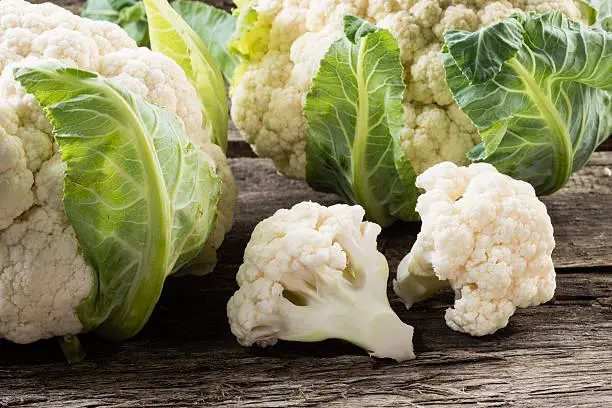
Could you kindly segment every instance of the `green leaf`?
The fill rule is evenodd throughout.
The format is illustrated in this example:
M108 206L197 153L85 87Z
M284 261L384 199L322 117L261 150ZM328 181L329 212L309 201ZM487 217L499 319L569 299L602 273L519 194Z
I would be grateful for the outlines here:
M465 77L472 83L478 84L488 81L498 74L503 63L516 55L522 43L523 28L519 20L520 16L516 15L507 20L492 25L485 30L480 30L473 33L456 30L448 30L444 33L446 50L450 54Z
M403 125L403 109L402 100L404 89L398 44L390 33L352 16L345 16L344 21L345 37L333 43L322 61L306 99L304 113L307 124L306 167L306 180L316 190L336 193L349 203L357 203L365 207L368 218L384 226L392 223L395 219L412 220L417 219L414 209L418 193L414 184L416 173L399 148L399 135Z
M204 42L169 4L166 0L144 0L149 22L149 31L152 49L162 53L173 59L185 72L188 78L196 90L202 106L202 111L205 121L205 127L213 142L221 147L225 153L227 147L228 127L228 103L224 79L218 66Z
M253 8L251 0L234 0L237 7L233 12L237 19L236 24L236 28L231 40L228 45L229 51L242 62L235 70L233 78L233 84L237 84L242 79L245 70L248 64L261 58L267 51L272 23L269 19L262 16Z
M581 21L589 25L593 25L596 24L598 16L598 10L591 5L590 2L592 0L575 0L575 3L579 9L581 13Z
M176 10L204 42L210 51L228 81L231 81L235 69L239 61L229 50L228 46L236 27L236 17L222 10L201 2L182 0L178 0L171 3L172 7Z
M454 44L454 51L446 44L443 53L447 82L459 106L470 118L480 131L484 143L471 150L467 156L474 160L483 160L493 164L501 171L515 178L530 182L539 194L550 194L564 186L573 172L581 168L596 148L612 131L612 112L609 93L612 89L612 34L597 28L583 26L570 20L561 11L542 15L528 14L524 20L514 16L498 24L508 24L507 29L501 31L497 25L482 29L478 36L483 38L504 33L510 38L499 40L508 44L516 44L517 20L522 24L521 43L517 52L505 60L506 52L497 53L487 62L485 58L476 63L478 43L466 41L460 44L469 49L462 51ZM477 71L468 77L460 65L473 67ZM496 33L486 34L493 29Z
M585 7L580 7L584 10L587 6L593 10L589 13L589 24L597 26L607 31L612 31L612 1L608 0L580 0L580 3L585 3L588 5Z
M139 0L88 0L84 6L81 13L82 16L90 19L108 21L119 25L136 41L139 46L149 46L149 39L147 21L144 6Z
M46 65L34 68L16 68L15 77L42 105L54 128L53 132L67 166L64 181L64 206L86 259L95 272L94 287L90 296L77 309L85 331L96 329L107 338L118 340L132 337L144 326L158 300L166 277L196 256L211 233L216 216L216 205L220 192L220 179L208 163L204 154L192 144L185 132L182 123L170 112L150 103L94 73L52 65Z
M265 53L268 48L269 36L271 28L271 22L261 16L252 6L251 1L235 1L237 8L233 11L237 19L235 32L229 45L230 51L244 59L249 59Z

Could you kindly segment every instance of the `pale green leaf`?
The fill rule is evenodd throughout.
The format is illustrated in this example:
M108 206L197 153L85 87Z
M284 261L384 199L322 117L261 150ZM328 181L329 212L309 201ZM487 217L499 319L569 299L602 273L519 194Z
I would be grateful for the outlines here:
M491 66L464 60L465 55L475 59L477 42L462 42L469 50L451 52L448 46L443 50L447 81L457 103L476 125L484 142L470 152L469 157L494 164L501 171L515 178L530 182L539 194L549 194L564 186L572 173L583 166L596 148L612 131L612 110L609 93L612 89L612 34L597 28L583 26L570 20L562 12L552 12L544 15L527 14L526 19L515 15L499 24L508 24L507 35L511 37L501 41L508 44L516 42L517 22L522 26L521 44L517 53L509 57L506 50L489 48ZM475 67L483 73L468 77L460 65ZM474 78L489 79L479 83ZM494 28L488 27L480 30L485 32ZM458 62L456 55L463 56ZM484 38L488 34L477 34Z
M204 42L210 51L228 81L231 81L235 69L238 63L238 59L229 51L228 46L236 27L236 17L222 10L201 2L184 0L177 0L171 3L172 7L176 10Z
M586 3L596 11L590 13L590 19L589 23L600 27L607 31L612 31L612 0L580 0Z
M149 46L149 38L147 21L143 3L138 0L88 0L85 4L81 12L82 16L90 19L108 21L119 25L136 41L139 46Z
M345 37L333 43L322 61L306 99L304 113L307 124L306 169L306 180L316 190L336 193L349 203L357 203L365 208L368 218L382 225L388 225L396 219L411 220L416 218L414 211L417 193L414 183L416 174L398 146L400 132L403 126L403 111L402 98L405 87L402 78L402 67L397 43L391 34L355 17L346 16L344 20Z
M165 0L144 0L149 23L149 34L151 42L151 48L166 55L176 61L186 74L196 91L200 100L205 123L206 130L211 136L212 141L225 151L227 147L228 125L228 103L224 79L218 66L204 42L182 18Z
M499 73L504 62L516 55L523 41L523 28L517 15L516 17L491 25L485 30L479 30L473 33L457 30L446 30L445 35L445 51L451 55L455 63L471 83L479 84L489 80Z
M33 68L16 68L15 77L42 105L53 126L53 132L67 166L64 181L64 203L67 214L86 259L95 272L93 293L78 307L78 314L85 331L96 329L106 337L119 340L133 336L144 326L158 300L166 277L196 256L209 236L216 218L216 205L220 192L220 180L200 150L192 144L185 132L182 124L174 114L150 103L94 73L51 65L44 65Z

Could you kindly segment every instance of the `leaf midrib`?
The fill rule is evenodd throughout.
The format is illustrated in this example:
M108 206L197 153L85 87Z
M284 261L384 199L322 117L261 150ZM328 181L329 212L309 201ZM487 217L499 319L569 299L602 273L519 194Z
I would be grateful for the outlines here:
M119 92L117 92L109 82L108 90L110 98L115 99L125 114L126 120L130 122L127 127L137 129L136 136L133 140L136 150L142 164L145 182L144 189L148 206L148 225L150 226L146 244L141 257L137 275L140 279L139 285L131 285L127 297L130 306L121 309L129 312L128 316L113 316L113 312L100 328L108 337L116 339L118 333L123 338L128 338L136 334L148 319L141 316L148 317L152 311L161 292L168 264L171 244L171 229L167 227L172 225L169 197L152 137L147 137L148 132L141 122L141 117ZM105 326L110 323L121 326L121 330L105 330ZM152 293L150 283L144 289L141 284L144 280L155 285ZM155 129L157 129L159 117L155 115ZM159 170L151 172L146 170L152 168Z
M381 205L380 201L373 196L369 181L369 175L365 163L367 144L370 129L369 124L369 102L367 86L364 73L365 56L368 39L362 39L358 55L356 77L358 93L357 110L357 118L352 152L351 153L351 163L352 183L355 194L356 202L361 204L367 211L368 218L375 220L380 223L384 223L389 217L386 213Z
M560 113L547 94L546 95L538 85L535 79L521 63L515 58L508 61L508 65L517 73L522 81L525 85L525 92L534 103L538 110L542 113L542 117L547 124L552 134L553 158L553 183L549 183L542 187L544 194L552 193L564 185L569 179L572 173L573 163L573 151L571 137L565 123Z

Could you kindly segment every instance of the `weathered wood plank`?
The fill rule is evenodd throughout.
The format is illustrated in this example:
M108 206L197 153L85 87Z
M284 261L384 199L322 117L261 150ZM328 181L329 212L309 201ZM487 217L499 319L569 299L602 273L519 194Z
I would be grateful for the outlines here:
M393 406L414 404L418 406L458 406L466 404L533 406L537 400L542 407L577 406L602 407L601 402L612 397L612 344L608 335L612 329L612 275L609 269L586 277L582 274L560 274L557 299L546 306L519 310L507 328L494 335L478 339L451 331L444 325L443 310L451 299L446 293L412 311L396 308L402 318L416 327L415 346L418 357L415 361L398 364L370 359L353 346L337 341L309 344L283 342L269 349L239 347L230 334L226 322L224 305L234 288L231 279L235 269L224 267L211 276L170 281L150 324L135 340L114 346L87 335L84 342L89 348L89 358L85 363L71 367L65 365L55 344L51 341L29 346L20 346L4 343L0 351L0 406L14 407L127 406L180 406L195 405L218 406L242 405L255 406L316 406L323 404L370 406Z
M263 406L373 405L456 406L478 402L486 406L502 406L511 403L517 406L580 406L601 407L601 401L612 398L612 340L612 267L559 271L556 298L547 305L519 310L506 328L491 336L475 338L451 331L444 324L444 310L453 300L449 290L407 312L395 297L391 302L402 319L415 326L416 361L397 365L371 360L355 347L338 341L311 344L283 343L269 349L247 349L239 347L229 332L225 314L225 303L235 289L234 277L251 230L257 221L278 209L309 198L328 204L335 202L336 197L312 192L301 182L282 179L265 159L230 159L241 190L235 229L229 234L220 254L220 263L215 273L207 277L170 280L150 322L136 339L119 345L110 344L88 334L83 340L90 356L84 364L67 367L55 342L51 340L27 346L0 343L0 406L55 407L84 406L137 406L236 405ZM549 207L559 221L577 216L571 211L596 198L601 205L577 226L583 230L598 231L588 239L602 239L601 244L609 250L609 219L605 220L604 199L610 199L610 177L604 176L602 168L610 164L612 153L596 153L592 165L575 176L571 189L550 198ZM409 248L418 227L415 223L398 225L385 232L382 241L393 271L404 251L400 247ZM557 263L570 262L567 252L577 247L568 246L555 256ZM560 245L563 241L559 234L568 231L559 226L556 234Z
M552 196L542 198L548 207L555 229L557 247L554 253L555 266L563 268L612 265L612 193L612 177L606 175L606 168L612 168L612 152L596 152L588 166L575 174L564 189ZM333 195L314 192L303 182L284 179L277 175L269 160L243 158L230 160L239 184L240 191L235 230L231 234L233 245L237 252L232 255L232 259L241 259L240 254L256 223L269 216L276 210L306 200L318 201L325 204L339 202ZM392 266L408 252L414 241L419 230L419 223L397 223L384 232L380 241Z

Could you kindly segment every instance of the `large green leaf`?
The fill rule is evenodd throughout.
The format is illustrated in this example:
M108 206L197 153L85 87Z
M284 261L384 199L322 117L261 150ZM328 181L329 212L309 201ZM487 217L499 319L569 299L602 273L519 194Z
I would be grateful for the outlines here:
M238 63L238 59L228 49L228 45L236 28L236 17L222 10L201 2L184 0L176 0L171 5L178 12L204 42L217 62L227 80L231 81L235 69Z
M213 57L203 41L168 3L167 0L144 0L149 23L149 32L151 43L151 48L166 55L176 61L183 70L196 90L201 103L206 129L214 143L218 145L225 151L227 147L228 125L228 103L224 80L220 70Z
M338 193L345 201L362 205L366 210L368 218L382 225L388 225L396 219L412 220L417 218L414 212L417 194L414 184L416 174L398 146L399 135L403 125L403 111L402 98L405 87L403 81L398 44L390 33L352 16L345 16L344 21L345 37L333 43L322 61L306 99L304 113L308 128L306 152L307 159L306 179L315 190Z
M143 3L138 0L88 0L81 11L81 16L92 19L108 21L119 25L136 41L139 46L149 46L149 39L147 21Z
M64 182L64 201L66 212L86 258L96 274L92 294L77 309L85 330L97 329L105 336L112 339L123 339L135 335L147 321L160 295L165 278L197 255L209 236L216 217L216 205L220 192L220 179L208 163L203 153L191 143L180 121L171 113L90 72L50 65L31 68L16 68L14 77L41 103L53 125L55 138L61 148L62 158L67 164Z
M530 182L539 194L549 194L563 187L573 172L581 168L596 148L612 132L612 109L609 92L612 88L612 34L597 28L583 26L570 20L559 11L542 15L529 14L525 17L515 15L500 23L473 33L451 30L445 33L444 59L447 82L457 103L479 129L483 142L470 151L469 156L472 160L483 160L493 164L501 171L515 178ZM486 60L476 61L477 49L483 47L480 39L487 39L488 44L512 44L513 53L502 47L486 46L488 55ZM516 48L516 38L522 39ZM500 24L506 27L502 30L498 29Z

